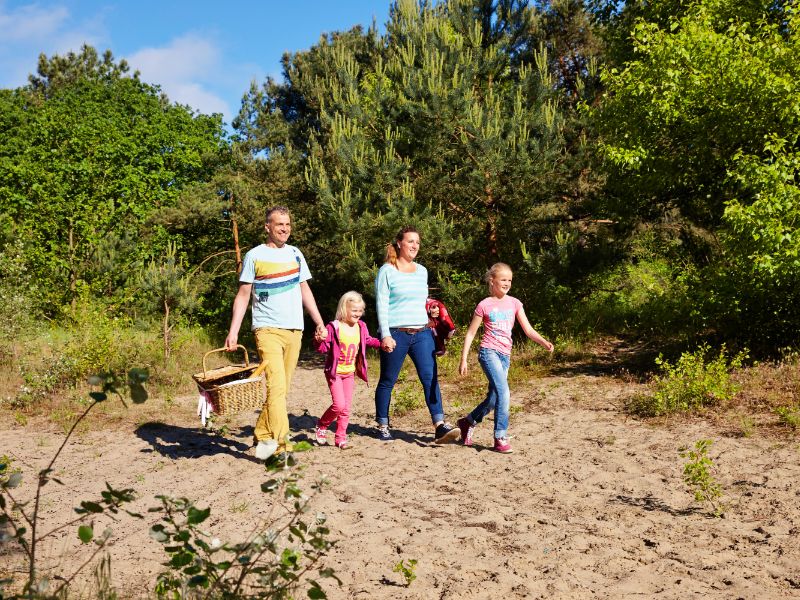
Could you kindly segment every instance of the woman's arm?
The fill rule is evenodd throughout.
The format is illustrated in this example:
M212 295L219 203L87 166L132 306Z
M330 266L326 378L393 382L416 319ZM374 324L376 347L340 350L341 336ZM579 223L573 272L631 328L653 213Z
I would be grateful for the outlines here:
M517 313L517 319L526 335L530 339L543 347L547 350L552 353L554 349L554 345L538 333L531 325L527 317L523 308L520 308Z
M467 358L472 343L482 322L482 317L478 315L474 315L466 333L460 361L459 372L462 376L467 374L468 370Z
M391 337L389 327L389 310L390 288L388 278L388 268L381 268L378 273L375 283L376 307L376 311L378 322L378 333L381 338L381 347L385 352L390 352L394 349L395 343L394 339Z

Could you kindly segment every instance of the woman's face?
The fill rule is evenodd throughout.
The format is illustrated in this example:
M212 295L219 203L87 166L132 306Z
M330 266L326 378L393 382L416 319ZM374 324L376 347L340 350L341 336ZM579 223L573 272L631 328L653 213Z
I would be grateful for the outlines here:
M418 253L420 245L420 238L418 233L414 232L406 232L403 237L403 238L398 244L398 256L408 261L413 261Z

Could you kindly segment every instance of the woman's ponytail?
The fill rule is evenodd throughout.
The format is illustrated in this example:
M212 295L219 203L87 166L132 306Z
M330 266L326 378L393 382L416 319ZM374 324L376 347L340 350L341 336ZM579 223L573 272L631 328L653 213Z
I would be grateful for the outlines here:
M388 263L397 268L397 259L398 253L396 245L395 246L396 242L392 242L386 245L386 249L384 263Z

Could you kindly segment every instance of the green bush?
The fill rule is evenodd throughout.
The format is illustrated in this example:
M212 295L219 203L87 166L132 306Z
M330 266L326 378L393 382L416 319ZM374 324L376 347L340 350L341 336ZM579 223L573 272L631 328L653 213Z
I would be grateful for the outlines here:
M21 379L19 389L9 389L13 395L10 402L15 409L30 406L54 393L83 385L90 374L97 371L122 372L129 365L148 368L151 375L150 380L159 396L167 397L184 391L185 386L193 387L190 375L200 370L202 356L211 346L208 333L198 328L177 325L172 334L172 356L168 359L164 358L162 337L159 325L143 323L135 326L127 319L110 317L100 310L84 307L74 312L72 321L64 326L53 326L17 339L15 343L27 350L16 359L6 361L0 374L8 379Z
M775 412L778 416L780 423L789 427L794 430L800 429L800 406L790 407L781 406L775 409Z
M655 361L662 373L653 379L654 391L652 395L638 396L629 401L627 407L629 411L642 416L656 416L681 411L687 411L728 401L739 391L740 387L730 378L730 371L739 368L747 357L746 352L740 352L728 360L724 344L716 357L711 356L711 349L706 343L693 352L684 352L674 365L660 355Z

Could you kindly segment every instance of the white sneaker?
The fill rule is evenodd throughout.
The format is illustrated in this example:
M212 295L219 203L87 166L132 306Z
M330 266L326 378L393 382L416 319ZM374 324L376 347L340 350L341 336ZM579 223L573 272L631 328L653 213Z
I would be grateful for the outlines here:
M267 440L259 441L256 446L255 453L255 457L260 460L265 460L274 454L278 447L277 441L273 439L269 439Z

